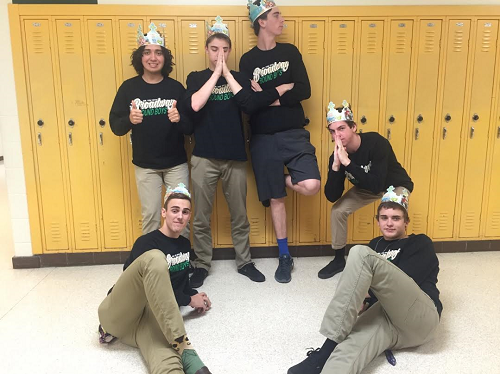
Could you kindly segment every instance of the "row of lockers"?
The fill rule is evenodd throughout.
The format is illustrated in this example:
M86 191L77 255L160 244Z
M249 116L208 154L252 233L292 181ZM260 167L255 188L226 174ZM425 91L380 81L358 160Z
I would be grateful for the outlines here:
M497 116L498 68L498 19L427 17L423 19L416 17L367 19L354 17L347 19L296 17L288 20L280 41L294 43L301 51L311 81L312 95L303 105L310 122L311 141L316 147L320 169L325 178L332 144L325 126L325 108L328 101L339 103L346 98L352 105L359 131L378 131L389 139L401 163L406 167L416 185L410 201L411 231L426 233L434 239L500 238L500 200L496 196L499 186L500 121ZM108 115L114 95L121 82L135 74L130 64L130 53L136 46L137 25L147 26L152 20L164 35L177 63L171 76L185 84L187 73L207 67L204 49L206 17L143 17L123 19L119 17L38 17L18 16L11 25L12 39L23 41L13 58L22 66L16 77L17 91L26 93L25 100L19 102L20 112L27 111L22 127L29 128L30 142L23 142L24 153L31 155L34 174L33 185L28 180L28 192L37 196L29 199L32 231L39 232L39 246L34 233L34 252L116 250L129 247L141 232L140 204L137 196L128 135L119 139L109 130ZM295 244L328 244L330 239L329 220L330 205L322 193L308 197L290 193L287 202L289 240ZM253 246L273 245L274 239L269 211L258 202L253 174L248 164L248 214L251 225L251 242ZM233 50L229 65L236 70L240 56L257 43L247 18L225 16L233 41ZM373 204L352 215L349 227L349 241L362 243L377 234ZM231 246L229 211L219 188L213 218L214 246Z

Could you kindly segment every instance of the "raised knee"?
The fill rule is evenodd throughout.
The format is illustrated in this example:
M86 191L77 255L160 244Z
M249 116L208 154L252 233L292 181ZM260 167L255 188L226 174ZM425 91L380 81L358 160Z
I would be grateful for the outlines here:
M139 259L143 261L151 268L157 267L158 268L162 270L165 270L162 268L167 267L168 270L168 263L167 263L165 254L160 250L158 249L151 249L140 256Z
M352 254L353 257L363 257L368 254L372 251L371 248L365 245L354 245L349 251L349 256L350 258Z
M305 190L304 193L306 195L313 195L319 192L320 188L320 181L316 179L311 179L303 181L303 186Z

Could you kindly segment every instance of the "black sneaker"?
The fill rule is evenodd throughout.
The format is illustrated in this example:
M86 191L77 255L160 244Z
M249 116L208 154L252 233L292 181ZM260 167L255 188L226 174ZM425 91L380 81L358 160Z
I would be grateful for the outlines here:
M202 286L206 277L208 276L208 272L206 269L202 268L195 268L192 275L191 276L190 280L190 284L192 288L198 288Z
M340 260L336 260L334 259L327 265L318 272L318 277L322 279L327 279L332 277L336 274L342 272L344 269L346 264L345 259Z
M242 274L246 276L251 280L255 282L263 282L265 281L265 277L257 268L256 270L255 264L252 262L243 266L242 268L238 269L238 273Z
M294 265L292 257L289 255L283 255L279 257L279 265L275 273L275 280L280 283L287 283L291 281L291 272L293 268Z
M287 372L287 374L320 374L326 362L322 358L320 354L320 348L312 349L307 352L307 358L298 364L290 368Z

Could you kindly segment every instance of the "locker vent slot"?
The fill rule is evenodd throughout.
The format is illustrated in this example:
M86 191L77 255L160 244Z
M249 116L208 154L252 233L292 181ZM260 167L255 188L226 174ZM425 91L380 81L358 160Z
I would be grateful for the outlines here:
M435 30L426 30L425 35L425 44L424 53L428 53L431 54L435 52L436 48L436 34Z
M398 31L396 37L396 51L394 51L398 54L402 54L406 53L410 43L408 43L408 33L405 31Z
M414 231L417 232L425 232L425 230L424 223L425 225L424 216L420 213L415 213L412 218L413 228Z
M453 52L455 52L459 53L463 51L464 47L464 34L463 30L455 30L454 34L453 45Z
M37 54L50 53L50 50L49 39L44 39L44 35L39 31L31 31L28 36L28 40L32 39L30 44L31 46L31 52Z
M358 218L357 227L357 232L360 234L364 234L371 233L372 231L372 222L370 217L366 216L362 216Z
M80 239L83 241L90 241L91 237L90 227L90 223L88 221L86 222L80 222Z
M195 31L190 31L189 34L189 41L188 46L189 50L189 54L199 54L199 47L200 43L198 35L199 34Z
M487 53L491 51L493 38L492 31L490 28L485 28L482 33L481 50L481 52L483 52Z
M344 32L340 32L335 43L336 47L337 54L347 54L349 53L348 48L348 34Z
M120 240L120 228L119 221L115 220L110 220L109 223L109 225L110 239L115 241L116 240Z
M379 35L378 33L373 31L369 31L367 34L366 47L366 53L371 54L377 53L379 51L378 47L379 41Z
M52 242L61 242L62 239L61 230L60 224L57 222L52 222L50 225L50 234Z
M439 232L440 231L445 231L449 229L450 218L450 214L447 212L441 212L439 215L437 224Z
M496 211L498 212L493 212L491 217L490 228L492 230L500 230L500 211Z
M466 212L464 218L464 229L470 231L470 230L474 230L475 226L479 219L474 211L468 211L470 212Z
M107 34L105 30L100 30L95 32L95 38L96 42L95 43L96 49L96 53L104 55L108 53L108 39Z
M310 32L308 36L308 46L307 48L308 54L312 55L319 54L319 41L318 34L315 32Z
M66 54L70 55L75 54L77 53L75 43L76 45L75 39L75 35L73 31L71 30L65 30L63 33L63 53Z
M261 235L261 230L259 229L260 223L260 219L258 218L250 218L249 220L251 225L250 228L250 236L257 237Z

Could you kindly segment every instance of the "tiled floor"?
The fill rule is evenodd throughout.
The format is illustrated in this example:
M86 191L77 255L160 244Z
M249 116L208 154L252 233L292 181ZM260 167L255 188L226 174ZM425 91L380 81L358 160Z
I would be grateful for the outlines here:
M11 264L13 250L5 188L4 166L0 165L0 373L147 373L146 369L138 351L118 342L108 346L100 346L97 341L97 307L122 270L120 265L22 270L13 270ZM336 287L338 276L326 281L317 278L316 273L329 259L323 258L297 258L292 282L285 285L276 283L273 278L276 263L274 259L256 260L257 265L269 278L264 284L255 284L236 273L233 261L216 261L203 289L213 300L213 308L206 316L191 314L189 307L183 309L188 333L200 355L214 374L285 374L288 367L303 359L307 348L319 346L323 340L318 331L323 313ZM382 356L374 360L362 373L370 373L454 373L500 373L500 252L440 254L441 268L439 287L442 293L444 310L437 339L419 348L395 352L398 364L392 368Z

